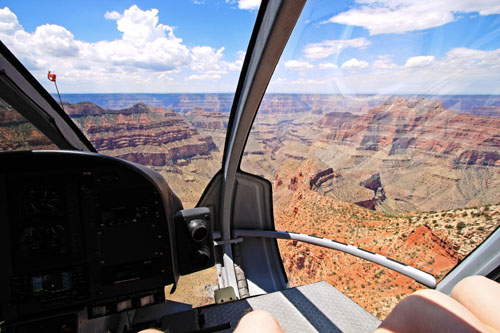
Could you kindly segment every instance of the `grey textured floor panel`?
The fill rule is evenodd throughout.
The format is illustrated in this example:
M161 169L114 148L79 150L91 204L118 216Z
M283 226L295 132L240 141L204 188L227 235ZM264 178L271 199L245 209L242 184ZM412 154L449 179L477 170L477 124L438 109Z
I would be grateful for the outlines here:
M243 315L250 311L259 309L268 311L275 317L286 332L372 332L379 326L380 321L354 302L326 282L319 282L312 284L266 294L224 304L212 305L185 311L190 305L173 302L168 302L164 304L125 313L88 320L86 310L81 312L79 316L79 332L104 332L108 330L115 332L122 332L125 325L129 326L131 321L137 326L144 322L160 320L162 329L174 333L192 332L201 329L217 328L221 330L209 330L213 332L232 332Z
M227 322L231 323L231 329L225 332L231 332L237 324L242 315L249 311L259 309L268 311L275 317L286 332L372 332L379 326L380 321L354 302L326 282L319 282L313 284L285 290L230 303L197 309L204 315L206 323L204 327L216 326Z

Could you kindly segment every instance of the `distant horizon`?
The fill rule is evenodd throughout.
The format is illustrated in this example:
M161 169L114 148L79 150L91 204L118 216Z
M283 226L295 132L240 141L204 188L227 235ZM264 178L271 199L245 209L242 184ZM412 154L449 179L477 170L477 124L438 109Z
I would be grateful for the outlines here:
M394 96L392 95L401 96L411 95L418 96L496 96L500 97L500 94L475 93L443 94L434 93L430 94L422 93L354 93L350 94L340 93L325 93L303 92L266 92L264 96L269 95L321 95L344 96ZM151 92L153 93L145 92L108 92L104 93L86 92L80 92L76 93L61 93L60 96L71 95L234 95L234 92L169 92L161 93ZM51 96L57 96L57 93L50 92Z
M84 102L90 102L102 108L117 110L128 108L140 103L150 106L156 107L171 108L179 112L186 112L196 107L211 111L217 111L225 113L230 112L233 104L234 93L67 93L61 95L62 103L76 104ZM389 100L397 98L404 98L411 102L421 99L435 100L441 102L446 109L461 111L470 111L482 106L500 108L500 95L475 95L469 94L453 95L421 94L353 94L349 95L343 94L297 93L267 93L263 98L263 105L275 98L278 99L272 103L288 99L307 104L311 101L316 100L317 105L308 105L312 107L328 108L329 100L333 103L343 101L348 104L366 103L373 107ZM51 95L59 104L59 98L56 93Z

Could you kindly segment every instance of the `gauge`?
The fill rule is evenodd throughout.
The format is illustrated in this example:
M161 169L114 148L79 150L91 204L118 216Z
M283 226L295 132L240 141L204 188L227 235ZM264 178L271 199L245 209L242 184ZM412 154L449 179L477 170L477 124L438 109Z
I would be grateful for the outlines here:
M60 190L50 189L32 189L28 190L25 200L26 204L26 212L28 216L33 217L51 217L62 216L64 213L63 200L61 195Z
M57 224L55 225L27 226L21 233L19 239L19 246L20 254L24 257L31 257L33 256L38 257L42 256L64 254L66 251L65 245L67 242L67 238L64 226Z

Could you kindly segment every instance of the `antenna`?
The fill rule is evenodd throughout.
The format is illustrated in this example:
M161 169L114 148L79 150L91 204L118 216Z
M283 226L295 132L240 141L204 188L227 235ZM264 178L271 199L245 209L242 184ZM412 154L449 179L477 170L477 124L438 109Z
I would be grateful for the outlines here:
M56 79L56 74L52 73L51 75L51 71L48 71L48 75L47 76L49 80L50 81L54 82L60 102L61 106L61 107L64 111L63 103L57 86Z

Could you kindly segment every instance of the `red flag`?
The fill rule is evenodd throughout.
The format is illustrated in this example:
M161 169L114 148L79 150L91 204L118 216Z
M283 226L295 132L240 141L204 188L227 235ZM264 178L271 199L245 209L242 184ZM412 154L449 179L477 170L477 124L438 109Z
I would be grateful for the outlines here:
M53 82L56 82L56 74L51 74L50 70L48 73L48 79Z

